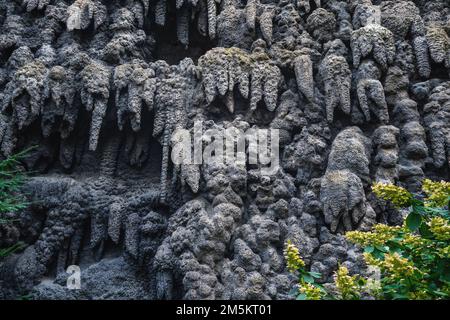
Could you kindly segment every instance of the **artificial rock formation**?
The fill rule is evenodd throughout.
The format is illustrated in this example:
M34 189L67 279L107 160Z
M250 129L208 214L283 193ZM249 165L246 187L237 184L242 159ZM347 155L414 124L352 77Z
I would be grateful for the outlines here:
M449 179L450 159L450 8L448 1L296 0L111 0L13 0L0 2L0 153L2 158L35 145L20 167L34 174L21 189L31 206L17 213L0 213L0 219L16 219L12 223L0 224L0 247L7 247L21 240L26 246L0 262L0 298L13 298L30 293L34 299L288 299L296 280L286 269L282 247L288 239L297 245L310 270L322 273L321 283L329 283L339 263L348 267L351 273L365 273L359 249L347 244L342 234L350 230L368 230L376 222L400 224L402 214L374 197L369 186L374 182L391 182L416 192L423 178ZM232 128L245 132L260 129L279 132L279 162L269 174L260 163L223 162L175 163L171 156L180 130L200 137L200 151L209 150L219 142L208 133ZM81 268L81 290L66 289L67 267L75 264ZM245 136L247 157L254 151L255 135Z
M369 157L370 143L367 138L363 135L360 129L356 127L351 127L339 133L332 145L327 167L325 175L322 179L322 183L320 191L320 199L322 203L325 222L329 225L332 232L342 229L347 231L353 230L362 223L367 224L366 219L373 219L372 210L366 202L364 186L370 180L369 175ZM352 149L352 153L347 151Z

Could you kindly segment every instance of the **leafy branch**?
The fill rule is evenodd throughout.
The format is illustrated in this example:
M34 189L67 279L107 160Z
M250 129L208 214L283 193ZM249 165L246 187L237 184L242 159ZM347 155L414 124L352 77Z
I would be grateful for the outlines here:
M450 183L444 181L436 182L427 179L423 181L422 194L412 194L405 189L391 184L375 184L372 189L375 195L382 200L388 201L398 208L409 208L409 213L404 222L403 226L389 226L382 224L376 224L370 232L351 231L346 234L346 239L364 248L364 258L367 265L374 270L378 270L379 278L366 278L359 275L349 275L346 267L340 266L334 275L335 292L328 292L321 286L315 283L314 278L320 278L320 274L312 274L306 270L305 264L298 254L298 249L288 241L285 251L285 257L288 269L299 274L297 299L315 300L320 299L336 299L353 300L369 296L381 299L450 299L450 226L449 215Z
M9 214L26 208L29 204L17 195L26 178L26 174L21 170L19 169L20 161L29 154L30 151L36 147L31 147L0 161L0 227L19 221L16 219L6 218L1 215L7 213ZM23 248L24 244L17 243L12 246L5 248L0 248L0 259L1 259Z

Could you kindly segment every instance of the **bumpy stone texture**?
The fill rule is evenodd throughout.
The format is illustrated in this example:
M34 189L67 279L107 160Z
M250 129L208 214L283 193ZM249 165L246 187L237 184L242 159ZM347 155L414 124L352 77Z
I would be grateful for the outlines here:
M296 278L287 272L282 254L283 245L288 238L297 245L308 266L322 274L321 282L328 283L339 262L347 266L352 273L365 273L360 251L345 242L342 234L349 230L368 230L376 222L396 224L402 220L402 213L374 197L369 188L374 181L397 183L415 192L424 177L448 180L450 160L450 6L447 0L422 1L336 0L156 0L9 0L0 2L0 150L3 157L30 146L37 146L23 163L23 169L35 172L22 190L32 205L18 214L13 224L0 224L0 244L3 248L21 240L28 246L0 262L0 298L14 298L27 293L38 299L289 299ZM264 174L259 165L234 163L172 164L170 155L177 129L186 129L193 133L195 120L203 121L203 129L279 129L281 166L271 175ZM81 266L81 291L67 290L65 269L71 264ZM211 146L211 139L204 139L202 147ZM0 218L12 218L6 212Z

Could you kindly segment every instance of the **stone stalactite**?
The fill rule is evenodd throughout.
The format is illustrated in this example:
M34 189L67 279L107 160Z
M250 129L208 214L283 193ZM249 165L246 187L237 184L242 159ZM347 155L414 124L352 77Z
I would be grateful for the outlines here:
M353 127L343 131L338 135L333 143L330 154L327 169L322 181L320 193L326 223L330 226L331 231L334 232L341 230L352 230L362 225L369 223L373 223L373 210L370 205L366 200L364 189L364 185L370 180L369 175L370 143L367 138L363 136L359 128Z
M106 8L100 1L96 0L76 0L72 5L68 7L67 12L67 28L69 31L76 30L80 30L87 29L93 22L94 28L97 28L103 23L107 16Z
M439 168L443 167L445 164L450 167L450 134L449 130L450 102L450 83L446 82L436 87L431 90L429 102L424 107L424 120L425 126L431 145L431 151L434 165Z
M375 175L376 182L389 183L395 183L398 178L398 170L397 166L399 157L399 148L398 143L399 129L394 126L381 126L375 130L372 139L375 149L374 165L377 167Z
M154 97L156 89L156 83L155 72L152 68L142 61L133 61L133 63L121 65L115 68L113 79L116 90L115 103L117 107L117 117L119 130L122 130L125 124L125 119L129 118L131 128L135 131L139 131L141 127L141 116L144 105L149 111L153 110Z
M373 24L368 25L352 32L351 45L353 56L353 61L354 67L358 67L362 59L372 54L373 59L385 70L388 66L388 65L393 63L396 51L395 48L394 38L391 31L379 25Z
M23 0L23 5L25 5L28 12L35 10L41 10L45 8L46 6L50 4L51 0Z
M264 48L256 46L254 50L251 54L235 48L227 49L220 48L210 51L200 59L199 64L203 78L203 85L207 101L211 104L217 96L225 97L227 93L233 94L236 84L242 97L250 99L250 110L256 109L258 102L264 99L266 107L269 111L273 111L277 106L278 90L281 79L281 73L278 67L270 63L268 56L263 52ZM228 110L233 114L233 102L229 101L227 104Z
M297 81L297 85L299 90L309 101L314 102L314 86L313 71L313 67L311 59L308 55L301 55L294 60L294 68Z
M111 73L110 69L98 63L93 62L85 67L80 74L82 85L80 94L81 100L87 111L91 112L92 116L90 132L89 145L89 150L96 150L101 129L107 108L110 91L110 81Z
M328 46L330 46L326 56L322 61L319 70L321 77L324 82L324 89L326 97L326 109L327 119L329 122L333 122L334 113L334 109L339 105L342 110L345 114L350 114L351 110L351 101L350 97L351 81L351 72L348 64L344 56L339 53L339 48L343 48L346 52L345 46L341 40L336 40Z

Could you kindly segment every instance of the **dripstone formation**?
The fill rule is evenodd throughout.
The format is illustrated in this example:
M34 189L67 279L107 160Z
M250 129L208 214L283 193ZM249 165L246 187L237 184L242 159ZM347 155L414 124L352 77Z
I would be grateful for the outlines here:
M359 249L347 244L342 234L349 230L369 230L374 223L401 224L403 213L374 197L369 186L375 182L391 182L416 192L423 178L449 179L450 156L450 3L446 0L385 1L355 0L5 0L0 1L0 147L2 158L31 146L37 146L23 162L23 169L33 173L22 190L31 206L17 214L14 224L0 224L0 244L3 248L22 240L27 247L0 262L0 298L15 298L28 294L35 299L289 299L296 280L285 268L283 245L290 238L313 271L322 273L321 283L329 283L339 262L346 265L353 274L366 272ZM203 129L279 129L280 168L272 174L264 174L260 165L235 163L174 164L171 159L174 132L179 129L193 130L195 121L202 121ZM66 267L77 264L81 270L81 290L68 290ZM205 139L203 148L214 142Z

